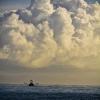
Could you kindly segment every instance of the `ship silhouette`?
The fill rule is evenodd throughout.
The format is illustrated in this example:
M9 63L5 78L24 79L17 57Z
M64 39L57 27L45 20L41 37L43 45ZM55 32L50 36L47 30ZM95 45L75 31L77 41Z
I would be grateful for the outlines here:
M35 86L35 83L34 85L33 80L30 80L30 83L27 85L31 86Z

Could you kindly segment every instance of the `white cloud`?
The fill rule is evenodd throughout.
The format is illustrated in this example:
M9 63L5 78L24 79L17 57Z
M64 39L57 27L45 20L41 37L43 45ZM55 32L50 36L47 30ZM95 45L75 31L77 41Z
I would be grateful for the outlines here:
M27 9L22 9L15 12L9 13L5 15L7 16L4 15L2 20L0 23L0 59L8 59L13 61L13 60L21 64L35 68L40 67L45 67L49 65L55 65L55 66L59 64L62 65L73 65L77 67L91 66L93 69L95 60L92 62L91 58L96 59L97 59L97 64L100 54L100 5L98 4L87 4L85 1L81 0L62 0L59 4L60 7L54 9L53 4L50 4L50 0L37 0ZM88 59L89 61L90 62L86 62L87 61L83 59Z

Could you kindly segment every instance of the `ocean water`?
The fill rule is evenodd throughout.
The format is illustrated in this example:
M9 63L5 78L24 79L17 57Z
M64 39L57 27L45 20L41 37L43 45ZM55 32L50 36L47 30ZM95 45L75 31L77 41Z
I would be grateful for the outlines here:
M39 86L31 87L23 85L0 85L0 100L100 100L100 88L99 86L95 87L97 86Z

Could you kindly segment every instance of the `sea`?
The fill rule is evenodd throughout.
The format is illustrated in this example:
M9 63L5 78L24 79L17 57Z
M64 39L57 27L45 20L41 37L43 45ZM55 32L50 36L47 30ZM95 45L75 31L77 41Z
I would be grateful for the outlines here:
M30 87L27 85L19 84L15 85L17 84L0 84L0 100L100 100L100 86L57 86L59 85L47 86L43 85L39 86Z

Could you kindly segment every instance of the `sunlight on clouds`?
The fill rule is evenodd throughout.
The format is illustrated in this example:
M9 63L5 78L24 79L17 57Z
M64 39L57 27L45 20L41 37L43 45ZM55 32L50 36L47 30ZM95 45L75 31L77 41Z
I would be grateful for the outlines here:
M8 59L12 61L15 61L22 65L26 67L28 66L33 68L37 68L46 67L53 64L55 66L59 64L62 65L73 65L74 67L83 68L87 67L91 68L98 69L100 64L99 62L100 58L100 10L100 6L98 3L94 4L88 4L83 0L69 0L71 1L63 0L64 1L58 3L58 8L54 7L54 5L50 3L50 0L35 0L34 4L33 4L29 7L30 8L17 10L13 12L13 11L4 14L4 15L0 20L1 20L0 25L0 59Z

